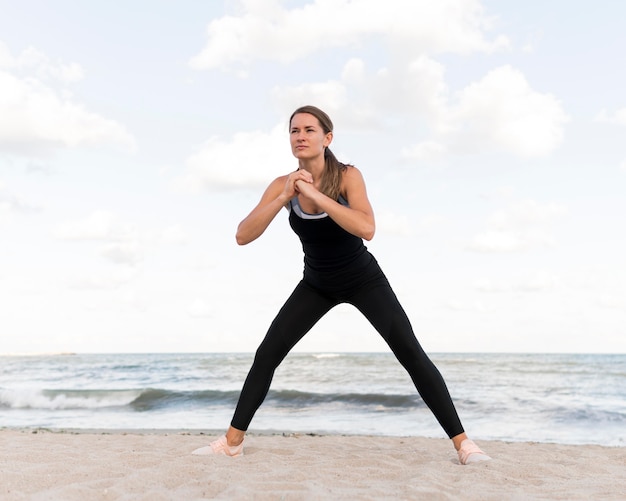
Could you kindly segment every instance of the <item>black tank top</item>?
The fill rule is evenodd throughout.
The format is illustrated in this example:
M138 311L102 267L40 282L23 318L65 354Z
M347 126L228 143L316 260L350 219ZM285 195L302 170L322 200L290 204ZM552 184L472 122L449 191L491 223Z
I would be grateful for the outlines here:
M288 207L290 213L289 218L290 225L301 241L304 253L305 271L310 270L314 272L332 272L351 267L361 262L364 255L369 254L361 238L349 233L332 220L327 213L309 214L303 211L296 196L290 200ZM345 206L349 206L348 202L341 195L337 201Z

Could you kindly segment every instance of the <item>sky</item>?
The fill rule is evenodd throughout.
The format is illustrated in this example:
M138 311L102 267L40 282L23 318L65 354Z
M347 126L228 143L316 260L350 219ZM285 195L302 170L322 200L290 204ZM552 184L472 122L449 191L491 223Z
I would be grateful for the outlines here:
M376 237L366 245L381 264L425 349L430 352L519 352L626 353L626 29L626 3L604 0L592 4L559 0L539 2L459 0L319 0L165 1L0 0L0 354L78 352L253 352L276 313L302 276L302 249L282 210L262 237L245 247L235 244L235 229L274 178L297 168L288 141L288 116L300 105L313 104L327 111L335 125L332 149L339 159L362 171L377 220ZM323 318L295 349L300 352L387 351L376 331L350 306L340 305Z

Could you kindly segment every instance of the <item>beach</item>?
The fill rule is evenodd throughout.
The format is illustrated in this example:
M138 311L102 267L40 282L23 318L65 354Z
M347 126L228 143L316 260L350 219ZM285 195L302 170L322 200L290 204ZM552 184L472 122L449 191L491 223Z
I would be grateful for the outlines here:
M375 500L392 499L467 500L592 499L623 500L626 490L626 448L595 445L568 445L528 442L476 441L494 460L467 466L460 465L449 440L436 438L262 433L248 435L244 456L237 458L221 456L192 456L191 451L215 438L217 432L129 430L77 430L1 429L0 434L0 500L185 500L208 499L248 500Z

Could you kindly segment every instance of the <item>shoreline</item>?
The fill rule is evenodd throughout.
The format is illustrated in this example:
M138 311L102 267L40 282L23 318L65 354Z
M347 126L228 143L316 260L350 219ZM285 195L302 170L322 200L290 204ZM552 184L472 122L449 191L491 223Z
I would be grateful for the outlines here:
M1 428L0 433L0 498L10 500L39 498L72 500L153 499L313 500L332 499L370 500L387 499L583 499L622 499L626 488L626 448L596 445L569 445L546 443L475 440L494 460L469 466L460 466L449 439L439 438L251 432L247 438L245 456L238 458L219 456L191 456L191 450L209 443L219 433L212 430L107 430L23 428L15 429Z
M5 431L12 431L35 434L42 433L60 434L133 435L170 435L215 437L224 434L225 429L165 428L74 428L68 427L58 428L38 426L34 427L20 426L0 426L0 434ZM328 432L316 430L310 431L296 430L263 429L259 430L249 430L246 436L273 437L307 436L316 437L365 437L385 439L403 439L448 440L444 437L436 437L417 435L384 435L373 433L360 433ZM470 436L475 442L490 443L546 445L555 445L573 447L585 447L589 446L622 449L626 450L626 443L622 445L616 445L587 442L574 443L555 440L548 441L536 440L522 440L483 438L476 435Z

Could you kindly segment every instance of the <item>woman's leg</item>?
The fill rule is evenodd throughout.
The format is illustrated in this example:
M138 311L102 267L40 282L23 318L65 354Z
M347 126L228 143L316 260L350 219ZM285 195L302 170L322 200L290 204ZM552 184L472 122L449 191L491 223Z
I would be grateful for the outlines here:
M417 390L426 404L431 410L446 433L454 441L464 437L464 431L444 380L440 373L424 351L415 336L409 320L393 291L385 279L370 287L362 289L353 296L350 300L366 317L381 335L387 343L398 360L409 374Z
M253 364L244 383L227 436L230 445L235 445L243 440L243 436L257 410L265 399L271 383L275 370L293 347L314 325L321 317L338 303L324 296L301 281L283 306L272 323L264 339L257 350Z

